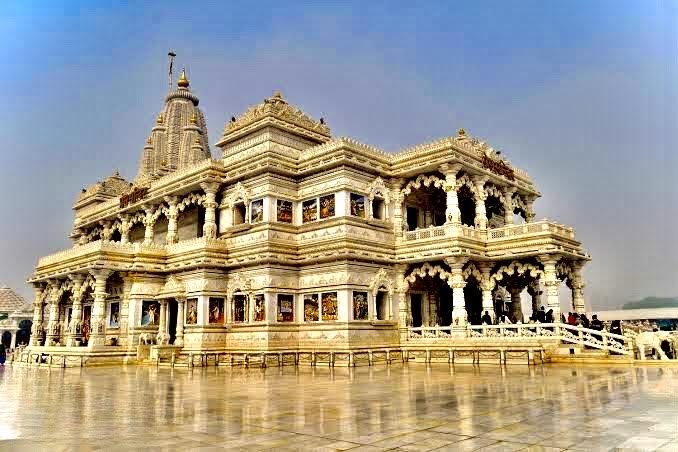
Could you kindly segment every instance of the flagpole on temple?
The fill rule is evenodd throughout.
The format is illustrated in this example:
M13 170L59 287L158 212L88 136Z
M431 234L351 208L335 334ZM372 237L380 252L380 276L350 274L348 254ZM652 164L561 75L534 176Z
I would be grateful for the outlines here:
M169 86L169 91L173 90L172 89L173 77L173 67L176 54L173 50L169 49L171 50L168 52L169 66L168 72Z

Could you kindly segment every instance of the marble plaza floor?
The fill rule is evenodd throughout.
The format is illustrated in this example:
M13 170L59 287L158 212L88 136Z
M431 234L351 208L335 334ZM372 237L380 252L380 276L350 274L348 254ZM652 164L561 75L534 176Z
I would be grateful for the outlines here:
M0 450L188 450L242 449L247 450L352 450L356 451L403 450L499 451L528 450L649 450L678 451L678 368L640 367L574 367L551 365L540 367L459 366L411 364L403 366L344 369L311 368L223 369L168 370L133 366L75 369L0 368Z

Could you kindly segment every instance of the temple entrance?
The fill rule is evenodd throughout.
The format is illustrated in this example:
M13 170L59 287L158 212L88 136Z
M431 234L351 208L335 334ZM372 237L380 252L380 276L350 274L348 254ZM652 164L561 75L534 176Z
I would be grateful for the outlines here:
M1 341L5 348L9 348L11 344L12 337L12 333L8 331L6 331L2 334Z
M410 295L411 309L412 327L422 327L422 293L412 293Z
M176 337L177 322L178 304L175 299L169 299L167 303L168 303L168 324L169 344L174 344Z
M464 289L465 306L467 313L468 322L474 325L481 325L481 318L484 313L482 311L482 291L477 281L473 278L469 278Z

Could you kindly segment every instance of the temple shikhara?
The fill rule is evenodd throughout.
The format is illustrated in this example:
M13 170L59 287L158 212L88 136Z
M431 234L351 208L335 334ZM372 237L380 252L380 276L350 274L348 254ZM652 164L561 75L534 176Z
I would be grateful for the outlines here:
M629 354L629 342L617 343L604 333L586 336L561 323L561 287L569 288L572 311L585 312L582 268L590 259L570 227L547 220L536 220L535 203L540 194L530 177L487 143L460 129L451 136L396 152L387 152L349 138L333 137L325 120L312 118L291 104L279 91L227 123L212 149L200 103L183 71L142 144L138 172L129 181L116 172L81 191L74 204L73 247L40 259L29 282L35 289L32 337L24 359L75 365L106 362L151 362L194 365L237 363L359 365L403 359L480 359L482 353L496 353L504 360L522 355L531 362L557 353L564 341ZM531 323L543 306L542 322Z

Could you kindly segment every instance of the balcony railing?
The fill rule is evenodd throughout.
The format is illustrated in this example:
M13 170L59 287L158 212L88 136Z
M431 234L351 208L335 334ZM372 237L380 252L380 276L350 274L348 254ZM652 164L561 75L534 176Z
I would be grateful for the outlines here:
M538 233L547 232L573 239L575 238L574 228L565 226L548 220L544 220L536 222L518 225L508 226L500 228L488 230L488 237L490 240L495 239L502 239Z
M414 240L427 239L445 236L445 226L438 226L436 227L430 227L426 228L418 229L411 231L405 233L405 240Z
M512 341L518 343L522 341L538 339L556 339L566 343L574 343L621 354L633 355L633 339L628 336L619 335L561 323L536 323L528 324L473 325L466 328L465 333L461 337L454 332L455 328L449 326L423 327L417 327L409 328L408 340L416 342L423 342L444 343L448 341L481 340L505 342L510 345Z

